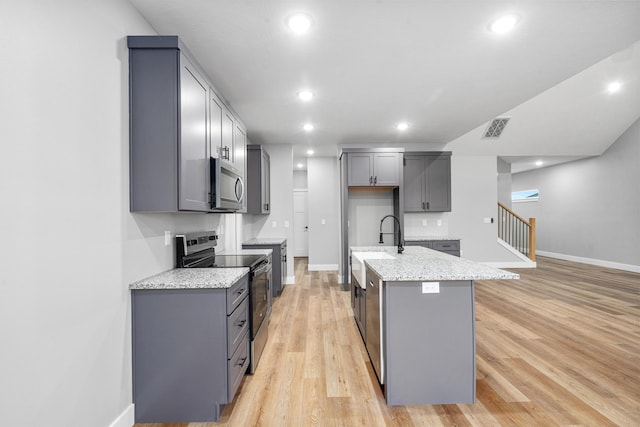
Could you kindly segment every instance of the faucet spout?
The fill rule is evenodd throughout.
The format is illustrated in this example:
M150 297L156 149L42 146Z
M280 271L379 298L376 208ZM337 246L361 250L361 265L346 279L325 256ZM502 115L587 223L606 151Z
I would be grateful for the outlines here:
M386 215L381 219L380 226L380 238L379 243L384 243L383 240L383 236L382 227L383 223L386 218L391 217L394 219L397 224L398 230L398 254L402 254L404 250L402 237L401 226L399 219L396 216L392 215Z

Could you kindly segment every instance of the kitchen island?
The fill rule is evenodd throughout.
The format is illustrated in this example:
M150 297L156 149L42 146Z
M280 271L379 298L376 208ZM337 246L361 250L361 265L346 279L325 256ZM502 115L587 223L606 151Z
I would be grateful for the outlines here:
M398 254L395 246L351 247L353 269L361 273L352 275L352 291L359 296L356 322L360 318L362 336L377 377L384 390L387 404L393 405L471 403L475 402L475 337L474 280L487 280L518 279L519 275L419 246L407 246L403 254Z

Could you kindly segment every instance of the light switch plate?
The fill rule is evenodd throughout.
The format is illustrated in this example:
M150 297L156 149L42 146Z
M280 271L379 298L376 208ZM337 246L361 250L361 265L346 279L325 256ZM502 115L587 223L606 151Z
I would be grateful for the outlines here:
M276 228L277 227L277 223L276 221L272 221L272 228Z
M438 227L442 226L442 220L440 219L437 220L437 225Z
M324 225L326 224L326 220L324 218L321 220L321 224Z
M286 221L285 219L284 224L284 228L289 228L289 221Z
M422 292L423 294L430 293L438 293L440 292L439 287L439 282L422 282Z
M422 221L422 226L425 227L427 226L427 221L428 220L424 219Z
M171 231L167 230L165 230L164 235L164 245L166 246L170 246L171 242Z

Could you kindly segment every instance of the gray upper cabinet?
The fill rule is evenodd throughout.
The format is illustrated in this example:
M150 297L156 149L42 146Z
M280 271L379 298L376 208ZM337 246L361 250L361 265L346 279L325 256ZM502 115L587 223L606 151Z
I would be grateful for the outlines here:
M243 177L246 177L247 164L246 166L247 158L246 154L247 138L247 132L245 126L240 121L236 120L234 130L234 165ZM246 188L244 188L245 196L243 199L243 207L241 212L246 212L247 205Z
M348 154L348 186L400 186L401 153L387 152L362 153L352 152Z
M405 212L446 212L451 211L451 187L450 152L429 152L427 153L405 153L404 158L404 208Z
M249 144L246 151L247 155L247 213L254 214L270 214L270 159L269 154L265 151L261 145L257 145Z
M135 212L211 211L211 192L210 159L228 151L228 162L244 161L245 156L234 145L234 131L241 123L215 92L204 74L177 36L129 36L127 40L129 49L130 131L130 211Z

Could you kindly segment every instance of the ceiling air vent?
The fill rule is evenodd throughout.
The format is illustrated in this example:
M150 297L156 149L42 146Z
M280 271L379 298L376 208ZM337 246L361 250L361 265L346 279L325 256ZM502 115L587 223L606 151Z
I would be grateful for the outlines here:
M506 126L510 118L504 117L500 117L493 120L489 125L483 137L484 138L499 138L501 134Z

